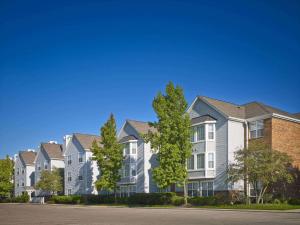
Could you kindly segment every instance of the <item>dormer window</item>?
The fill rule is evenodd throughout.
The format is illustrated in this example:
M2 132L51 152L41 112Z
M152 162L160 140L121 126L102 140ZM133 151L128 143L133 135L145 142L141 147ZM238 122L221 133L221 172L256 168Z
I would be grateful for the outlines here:
M263 137L263 133L264 125L263 120L259 120L251 122L250 123L250 139L256 138Z

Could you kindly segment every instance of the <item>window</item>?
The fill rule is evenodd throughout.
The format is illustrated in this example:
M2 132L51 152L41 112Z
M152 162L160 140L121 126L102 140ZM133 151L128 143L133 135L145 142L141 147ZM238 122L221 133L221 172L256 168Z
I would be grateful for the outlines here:
M120 197L127 197L136 193L136 185L121 185L120 188Z
M22 178L21 182L21 186L24 187L24 180Z
M187 160L187 169L190 170L194 170L194 155L190 155L192 156Z
M67 178L68 182L72 181L72 179L71 172L68 172L67 174Z
M124 143L124 155L129 155L130 153L130 143L126 143L125 145Z
M68 189L67 194L70 195L72 194L72 189Z
M208 168L213 169L214 167L214 153L208 153Z
M197 141L200 141L205 140L205 125L203 124L204 125L200 125L196 127L197 133Z
M82 174L79 174L78 176L78 180L81 181L83 180L83 178Z
M26 173L25 172L25 169L23 167L22 169L22 174Z
M17 187L21 186L19 184L19 179L17 182Z
M213 196L214 192L213 194L213 182L209 181L210 182L201 182L201 196Z
M133 163L131 165L131 176L136 176L136 165L137 164Z
M41 170L41 166L39 162L37 167L38 169L39 172Z
M48 163L46 162L44 162L44 169L47 170L48 168Z
M193 142L204 141L205 139L205 126L206 125L202 124L194 127L192 127L192 131L191 142Z
M201 154L197 154L197 169L205 169L205 154L203 153Z
M212 124L208 124L207 127L208 125L208 139L210 140L214 140L214 135L215 137L214 132L214 126L216 125Z
M17 168L17 174L18 176L20 172L20 168Z
M263 131L264 127L263 120L257 120L259 121L250 122L250 139L255 138L263 137Z
M191 182L189 183L188 184L188 196L195 197L195 196L199 196L199 182Z
M129 177L130 175L130 165L128 164L126 164L124 170L124 177Z
M73 164L72 163L71 155L68 155L67 158L67 164L69 165Z
M131 144L131 154L136 154L137 152L137 144L138 143L134 142L132 143Z
M79 163L83 163L83 153L79 153L78 156L78 161Z

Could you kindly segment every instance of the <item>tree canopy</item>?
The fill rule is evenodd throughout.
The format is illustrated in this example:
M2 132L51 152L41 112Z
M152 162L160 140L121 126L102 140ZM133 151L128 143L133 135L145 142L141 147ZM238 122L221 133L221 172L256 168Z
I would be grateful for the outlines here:
M166 87L166 94L158 93L158 94L153 101L152 105L158 120L157 122L150 123L150 125L157 129L157 132L149 132L145 137L146 141L150 141L152 148L156 150L157 154L157 159L159 163L158 167L153 169L153 175L154 179L160 188L165 188L173 184L183 185L184 187L185 196L187 196L185 182L186 184L187 177L186 160L191 156L191 148L190 137L191 133L190 129L191 125L189 116L186 112L188 104L184 96L183 89L177 85L175 88L171 81Z
M123 158L122 149L122 145L118 142L117 137L116 125L115 120L113 114L111 114L108 120L101 128L101 143L93 142L92 151L94 156L94 160L96 160L100 172L100 176L96 183L97 188L100 190L114 191L116 195L117 183L121 177L119 172L122 166Z
M46 170L42 170L40 180L37 182L36 187L36 188L50 193L51 194L57 194L57 192L61 192L63 189L63 183L62 185L63 180L61 172L61 170L57 168L52 171Z
M14 165L12 160L8 157L7 155L5 159L0 159L0 196L3 197L10 197L12 193L13 189L13 181L12 183L13 177L13 169Z
M228 181L233 183L238 181L247 179L251 186L254 190L257 203L262 203L264 195L268 189L274 184L279 181L288 183L292 182L293 178L289 170L292 160L287 154L271 149L271 147L263 142L258 140L256 141L251 141L248 148L241 149L235 153L235 162L229 165L229 170L228 172L229 176Z

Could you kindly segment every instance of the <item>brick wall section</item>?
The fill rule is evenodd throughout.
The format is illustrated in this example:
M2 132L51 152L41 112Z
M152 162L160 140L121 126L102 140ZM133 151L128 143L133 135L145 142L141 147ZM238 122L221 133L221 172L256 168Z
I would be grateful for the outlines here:
M272 120L270 117L269 119L265 119L264 122L264 138L263 138L266 144L271 145L272 141Z
M294 166L300 168L300 124L298 123L293 122L276 118L271 118L273 119L267 119L265 122L265 141L270 143L270 138L271 140L272 146L273 149L287 153L289 155L293 158L294 162ZM270 130L272 131L271 134L271 139L270 137Z

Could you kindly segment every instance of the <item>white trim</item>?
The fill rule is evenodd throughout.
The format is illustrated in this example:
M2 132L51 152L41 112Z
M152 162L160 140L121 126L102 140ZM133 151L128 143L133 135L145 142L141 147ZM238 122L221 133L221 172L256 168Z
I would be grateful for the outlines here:
M269 118L273 117L272 116L272 114L264 114L266 115L262 115L254 117L253 117L246 119L247 122L251 122L259 120L263 120Z
M298 123L300 123L300 119L293 118L286 116L281 115L279 114L273 113L272 115L273 117L286 120Z
M192 127L203 124L215 124L216 122L216 120L212 121L206 121L193 124L190 126ZM193 119L193 118L192 117L192 119Z
M193 101L191 105L189 107L186 112L189 113L190 113L191 110L193 105L195 104L198 99L198 95Z
M228 119L229 120L235 121L238 122L244 122L247 120L243 119L229 116Z

